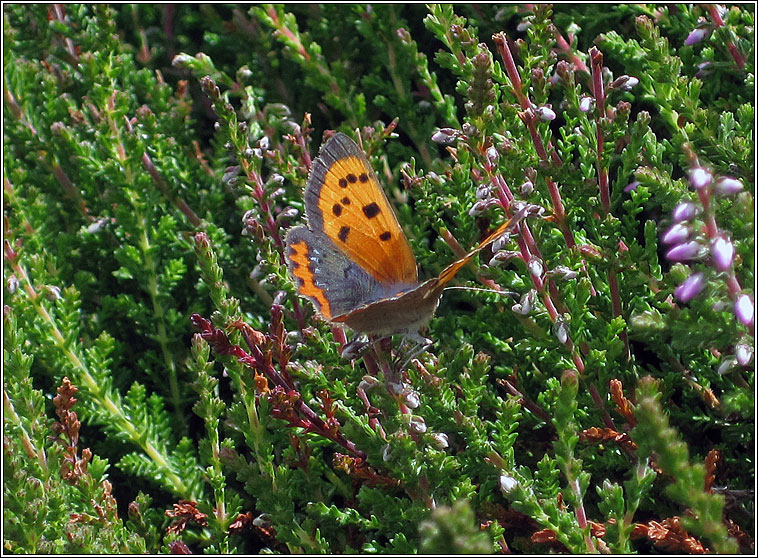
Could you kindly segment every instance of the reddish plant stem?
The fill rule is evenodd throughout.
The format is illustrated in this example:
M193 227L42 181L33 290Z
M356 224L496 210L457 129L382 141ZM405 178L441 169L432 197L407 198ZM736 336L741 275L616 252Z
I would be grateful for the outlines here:
M603 211L606 216L611 215L610 194L608 169L603 161L604 147L603 124L607 117L606 104L606 98L602 74L603 56L599 49L592 47L589 52L591 63L593 86L593 91L599 116L596 124L598 184ZM617 273L612 264L608 271L608 279L611 298L612 313L615 318L623 316L623 310ZM619 336L624 343L627 362L631 357L628 335L626 331L622 331Z
M295 406L298 412L310 425L304 427L308 430L318 434L342 446L355 457L366 458L365 453L357 449L354 443L344 437L342 433L331 428L305 403L299 395L299 390L282 374L277 371L273 366L270 359L263 353L256 338L252 336L247 328L241 328L240 330L248 345L250 354L237 345L233 345L223 331L214 327L210 321L197 314L192 314L191 320L196 329L200 332L201 337L206 340L217 354L233 356L240 362L264 375L274 386L280 387L287 392L294 392L298 394Z
M175 205L187 218L191 225L197 228L201 228L202 221L181 196L176 196L171 193L165 183L165 182L149 156L145 151L142 156L142 161L143 165L153 179L154 182L163 195Z
M741 70L743 70L745 65L745 60L737 48L731 40L727 40L727 46L737 66ZM722 27L725 25L716 4L705 4L711 18L717 27Z
M559 48L570 58L576 70L588 73L589 71L583 60L576 54L569 43L556 28L554 31L554 35Z
M721 235L715 219L715 215L711 205L711 186L707 186L697 190L698 197L703 208L703 220L705 225L706 235L710 243L717 239ZM732 265L727 273L725 281L730 299L735 302L742 293L742 288L736 276ZM683 147L685 154L688 158L690 166L693 169L701 166L698 158L691 145L687 143ZM755 324L754 320L748 327L750 334L754 336Z

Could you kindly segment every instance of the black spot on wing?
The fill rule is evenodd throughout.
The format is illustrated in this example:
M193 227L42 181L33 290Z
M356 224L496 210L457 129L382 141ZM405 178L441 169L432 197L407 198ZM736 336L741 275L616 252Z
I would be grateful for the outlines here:
M344 226L343 225L338 233L338 237L341 242L345 243L347 238L350 231L350 227Z
M362 207L364 215L368 218L374 218L380 213L380 209L378 205L374 202Z

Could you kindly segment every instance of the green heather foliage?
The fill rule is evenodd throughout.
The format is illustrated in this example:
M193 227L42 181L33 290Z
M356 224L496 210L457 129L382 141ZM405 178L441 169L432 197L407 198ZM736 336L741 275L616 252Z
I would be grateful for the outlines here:
M753 552L754 512L754 10L752 5L471 5L4 5L4 340L4 551L11 553L271 552L296 553L572 553ZM355 336L320 320L286 274L283 240L288 227L303 222L302 187L327 129L360 137L413 248L422 278L431 277L527 203L532 212L515 231L461 272L456 283L507 292L449 290L424 334L435 343L408 363L412 347L400 338L379 340L351 359L341 351Z

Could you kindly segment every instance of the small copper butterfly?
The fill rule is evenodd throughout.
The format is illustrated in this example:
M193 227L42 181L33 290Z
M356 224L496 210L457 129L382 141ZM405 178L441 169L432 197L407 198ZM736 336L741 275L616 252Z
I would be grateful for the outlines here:
M311 300L319 314L328 322L345 325L359 333L385 335L398 333L417 340L423 339L417 331L434 315L445 286L472 257L508 230L515 223L513 218L499 227L474 249L445 268L439 276L419 283L416 261L406 237L364 153L353 140L338 132L322 146L319 156L313 162L304 194L307 225L290 229L286 237L286 257L290 274L296 283L299 294Z

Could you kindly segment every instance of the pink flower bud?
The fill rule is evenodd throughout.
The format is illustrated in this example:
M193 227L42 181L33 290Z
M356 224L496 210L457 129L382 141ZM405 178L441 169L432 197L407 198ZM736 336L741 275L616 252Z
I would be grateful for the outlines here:
M735 356L739 364L744 367L748 366L752 360L753 356L753 349L750 345L746 344L738 344L735 348Z
M690 202L682 202L675 207L672 213L672 217L675 222L679 222L691 220L697 213L697 206Z
M695 44L701 41L708 35L709 31L707 28L702 28L698 27L691 31L685 40L684 45L690 46Z
M527 267L530 273L533 277L540 278L544 273L544 267L541 260L533 256L528 263Z
M717 270L721 272L726 271L731 267L734 256L734 246L731 241L723 237L717 237L712 244L712 254L714 263Z
M706 284L706 276L702 271L691 275L674 290L675 297L682 302L687 302L697 296L704 288Z
M689 177L691 183L694 188L698 190L709 185L712 181L712 177L711 173L707 170L701 167L697 167L690 170Z
M502 492L507 495L513 492L517 488L519 483L517 479L509 475L501 475L499 478L499 486Z
M717 181L715 187L715 191L723 195L729 195L734 194L740 192L743 188L742 182L738 180L731 177L723 177Z
M754 303L748 294L742 294L737 299L734 306L735 314L741 323L748 326L753 322L754 316Z
M584 96L580 99L579 110L585 113L589 112L592 108L594 104L594 99L588 96Z
M635 191L640 184L641 184L640 181L634 181L625 186L624 188L624 192L628 192Z
M550 108L546 106L542 106L535 109L535 114L543 121L551 121L555 119L556 115L554 111Z
M703 248L697 241L689 241L677 245L670 249L666 254L666 258L672 261L687 261L696 259L700 257Z
M689 238L690 234L690 229L686 225L679 223L672 225L663 235L661 239L664 244L680 244Z
M460 131L452 128L442 128L435 132L431 137L432 141L445 145L454 143L457 138L460 134Z

